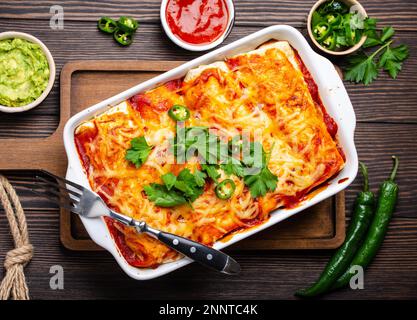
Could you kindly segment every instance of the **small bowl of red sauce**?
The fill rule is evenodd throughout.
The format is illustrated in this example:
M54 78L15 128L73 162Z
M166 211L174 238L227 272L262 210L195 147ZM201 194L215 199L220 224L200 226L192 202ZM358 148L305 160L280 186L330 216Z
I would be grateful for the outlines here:
M231 31L234 21L234 6L232 0L162 0L160 14L162 25L168 37L179 46L185 49L193 51L203 51L211 49L222 43Z

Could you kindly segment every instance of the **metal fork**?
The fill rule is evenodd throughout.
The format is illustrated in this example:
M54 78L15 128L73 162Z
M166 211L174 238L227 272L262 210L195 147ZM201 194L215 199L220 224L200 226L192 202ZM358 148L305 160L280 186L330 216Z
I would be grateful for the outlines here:
M37 182L34 184L44 192L32 189L34 193L41 195L58 204L59 206L86 218L95 218L105 216L112 218L127 226L134 227L138 233L145 233L159 240L169 247L203 265L227 274L238 274L240 271L240 265L231 257L219 251L212 248L182 237L166 232L149 227L144 221L138 221L110 209L101 198L98 194L78 184L45 171L41 171L46 175L56 180L54 181L36 175Z

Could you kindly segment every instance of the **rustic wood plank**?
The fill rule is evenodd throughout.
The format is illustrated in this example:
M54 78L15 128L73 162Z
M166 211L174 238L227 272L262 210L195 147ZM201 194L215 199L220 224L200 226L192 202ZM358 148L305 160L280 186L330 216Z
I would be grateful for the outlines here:
M78 253L67 251L60 246L58 208L29 193L32 172L10 173L6 174L17 188L27 214L31 238L36 250L35 257L26 272L32 298L47 299L127 298L131 299L170 298L226 298L276 298L291 299L294 291L315 279L329 258L331 251L309 252L278 251L260 255L257 251L234 255L243 267L243 275L233 278L214 273L194 264L156 280L138 283L125 276L108 253ZM398 38L411 46L411 56L396 82L383 77L369 87L347 85L358 119L356 138L360 159L369 164L373 189L385 178L390 166L389 156L394 153L400 156L401 164L398 180L400 187L400 200L386 240L374 263L365 274L365 290L344 290L327 295L327 299L417 299L417 202L414 193L417 188L417 150L414 144L417 130L416 103L416 54L417 32L417 25L416 12L417 2L413 0L398 1L361 0L369 14L380 19L381 25L393 24L398 31ZM93 1L89 0L43 1L32 2L25 0L1 0L0 5L0 32L12 29L31 33L41 38L52 51L60 71L65 62L77 59L145 59L160 60L164 59L187 60L199 55L187 52L171 44L159 26L157 0ZM303 29L307 12L314 1L276 1L236 0L237 24L226 43L271 24L289 24ZM59 111L58 80L54 89L43 105L23 115L0 115L0 139L7 136L38 137L50 135L58 125ZM133 45L128 48L120 48L102 34L98 34L93 22L105 14L117 17L123 14L133 15L140 20L141 28ZM49 30L49 7L56 4L64 5L66 17L64 32ZM49 287L49 267L56 264L63 265L65 272L65 291L52 291ZM7 250L12 249L12 240L2 211L0 209L0 266ZM357 179L347 191L347 213L349 214L355 195L360 189L361 180ZM5 271L0 267L0 279Z
M65 13L65 21L96 21L103 15L117 17L123 15L129 15L138 19L141 24L148 23L159 23L159 16L160 0L152 0L139 1L131 0L120 1L114 0L97 1L87 0L37 1L35 7L31 1L13 0L5 0L0 3L0 18L16 18L49 20L51 18L50 7L54 5L62 5ZM275 24L288 24L298 27L304 27L308 13L316 0L300 1L285 0L281 1L267 0L260 1L252 0L234 0L236 11L236 25L245 26L267 26ZM413 0L400 1L390 0L382 2L378 0L362 0L361 2L370 16L377 17L382 25L393 25L396 29L407 30L417 30L417 22L414 14L417 10L417 3Z
M402 216L417 218L417 200L414 193L417 189L417 150L415 143L417 136L417 125L393 125L373 123L358 123L355 135L355 142L358 151L359 159L364 162L369 166L369 173L372 191L377 192L379 184L387 178L392 165L391 155L396 155L400 157L401 165L398 174L398 181L400 188L399 200L396 213ZM347 211L352 206L356 194L361 188L361 179L356 179L355 183L350 187L347 193Z
M208 271L197 265L192 265L177 271L162 278L138 284L124 275L108 253L93 253L71 252L64 249L59 245L58 208L44 200L30 193L33 173L26 172L14 173L6 172L20 196L27 215L31 239L35 246L36 253L34 259L27 269L29 284L33 298L98 298L133 298L137 299L156 298L246 298L279 298L292 299L293 292L316 278L327 261L332 251L309 252L277 251L260 254L258 252L232 253L242 265L243 271L241 276L234 278ZM385 242L374 263L366 273L365 282L365 290L359 291L343 290L324 297L331 299L364 299L368 298L389 299L405 297L412 299L417 298L417 219L415 192L417 188L417 150L414 146L415 137L409 132L417 132L417 125L382 124L374 123L358 123L356 137L360 158L369 165L372 187L375 191L378 184L385 179L391 165L390 155L394 153L400 156L401 163L398 179L400 187L400 199ZM48 269L55 264L63 265L65 272L65 291L50 291ZM9 231L4 219L0 219L0 265L6 251L12 247ZM354 197L360 189L361 179L358 178L348 190L347 216L349 215ZM260 265L263 271L259 272Z
M72 60L87 59L116 59L183 60L187 61L200 55L200 53L191 53L173 45L165 36L159 26L149 25L144 25L131 47L122 49L107 36L98 32L93 23L68 22L64 31L52 31L47 24L36 26L36 32L33 28L36 21L19 20L17 24L13 19L0 19L0 32L9 29L10 25L14 25L14 30L31 33L40 38L49 48L55 59L58 75L65 63ZM405 32L398 32L398 41L410 45L411 56L405 63L403 69L396 81L382 74L379 79L369 86L357 85L346 83L347 88L354 106L358 121L373 121L403 123L417 123L417 108L409 107L417 104L417 75L414 71L417 66L417 33ZM0 138L9 137L46 137L53 133L58 126L59 118L59 81L57 80L48 98L38 107L23 114L0 114ZM229 43L258 30L260 28L250 27L235 27L225 43ZM79 34L82 34L84 39L94 39L94 42L80 41ZM394 105L396 112L391 112ZM12 121L14 126L9 126Z
M260 254L256 252L232 253L242 267L242 274L238 277L230 277L213 272L195 264L188 266L161 278L139 283L128 278L120 269L108 253L80 252L71 252L59 247L58 210L36 211L26 210L31 240L35 247L35 256L25 270L32 299L39 299L165 299L238 299L292 299L294 291L314 281L331 255L332 251L311 252L277 251ZM354 291L347 289L327 295L325 299L367 299L371 298L392 299L405 297L412 299L417 299L417 275L416 271L417 251L417 219L395 217L392 222L386 240L376 259L365 274L365 290ZM65 290L53 290L49 289L49 268L54 265L61 265L64 269ZM4 223L0 223L0 261L1 265L6 251L12 248L9 231ZM0 270L0 278L4 275Z

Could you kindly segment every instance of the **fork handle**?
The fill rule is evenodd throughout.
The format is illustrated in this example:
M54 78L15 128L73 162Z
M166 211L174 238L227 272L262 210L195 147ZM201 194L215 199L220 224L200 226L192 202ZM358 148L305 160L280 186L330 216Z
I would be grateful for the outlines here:
M232 258L226 254L220 251L183 237L149 227L144 221L139 221L122 215L115 212L111 212L111 216L116 219L127 225L133 226L140 233L146 233L152 236L171 248L184 255L201 264L226 274L234 275L240 273L240 265Z
M199 263L226 274L238 274L240 271L240 266L235 260L226 254L220 251L191 240L167 232L159 231L157 238L166 245Z

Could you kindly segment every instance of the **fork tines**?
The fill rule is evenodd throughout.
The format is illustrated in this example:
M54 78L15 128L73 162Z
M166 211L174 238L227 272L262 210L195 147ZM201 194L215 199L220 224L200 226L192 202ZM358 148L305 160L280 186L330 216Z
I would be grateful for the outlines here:
M31 189L34 193L42 196L48 198L52 202L56 203L61 207L76 213L79 211L78 206L77 206L81 198L82 194L84 188L81 186L75 183L60 177L54 175L48 172L42 171L44 173L51 179L47 179L37 175L36 177L36 181L34 184L38 189Z

